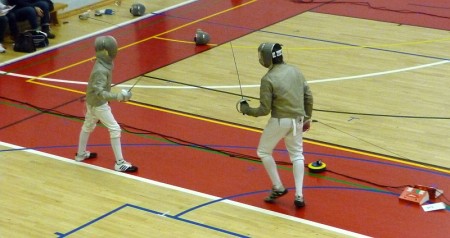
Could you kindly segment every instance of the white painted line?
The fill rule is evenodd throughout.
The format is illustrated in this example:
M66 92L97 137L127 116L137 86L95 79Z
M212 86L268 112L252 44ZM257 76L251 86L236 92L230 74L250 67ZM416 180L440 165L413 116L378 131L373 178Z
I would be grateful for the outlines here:
M167 216L170 212L171 211L167 211L163 213L158 216L166 217L166 214Z
M410 67L394 70L385 71L376 73L365 74L361 75L343 77L326 79L316 80L308 82L309 83L318 83L335 81L339 81L346 80L363 78L372 77L383 75L398 73L402 72L415 70L430 67L443 64L450 63L450 61L446 60L441 61L428 64L421 65Z
M432 67L448 63L450 63L447 59L442 61L435 62L433 63L420 65L404 68L399 69L366 74L334 78L313 80L308 81L309 84L322 83L328 82L349 80L356 79L366 78L403 72L416 70L424 68ZM37 78L33 76L13 73L8 73L4 71L0 71L0 74L5 74L21 78L34 78L37 80L51 82L56 83L79 84L87 84L87 82L82 82L69 80L65 80L49 78ZM158 89L199 89L199 87L193 86L163 86L141 85L136 85L135 88ZM224 85L220 86L216 85L217 86L199 86L204 88L219 89L226 89L239 88L239 85L230 85L228 86ZM242 85L242 88L256 88L260 86L258 83L254 85ZM118 87L129 87L132 85L124 84L126 85L119 84Z
M183 2L152 13L144 15L145 16L138 17L132 20L117 24L115 24L112 26L103 30L100 30L90 34L79 37L63 43L47 47L45 49L30 53L14 59L0 63L0 67L9 64L40 54L53 50L53 49L67 45L96 35L100 35L100 34L120 27L128 24L136 22L143 19L148 18L166 11L176 8L198 1L199 0L190 0Z
M89 168L103 172L113 174L138 181L173 190L201 197L212 200L218 200L222 198L215 196L199 192L176 186L167 184L144 178L129 174L108 169L102 167L80 162L77 162L72 159L70 159L55 155L31 149L27 149L23 147L0 141L0 146L2 146L21 151L37 155L56 160L73 164L80 166ZM350 236L351 237L363 238L367 238L368 236L363 235L353 232L308 220L287 215L249 205L229 200L222 200L222 202L239 207L254 211L288 220L305 224L326 230ZM3 153L8 153L6 152L0 152Z

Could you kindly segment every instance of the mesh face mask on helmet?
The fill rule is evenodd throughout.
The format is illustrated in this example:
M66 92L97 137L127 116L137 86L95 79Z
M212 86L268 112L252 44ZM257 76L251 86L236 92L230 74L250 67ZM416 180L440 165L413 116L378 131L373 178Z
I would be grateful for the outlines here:
M132 5L130 9L130 13L134 16L140 16L144 15L146 9L144 5L139 3L136 3L132 4Z
M100 52L104 51L107 53L107 57L111 60L112 60L116 57L118 50L117 42L115 38L111 36L99 36L101 37L97 37L95 41L95 49L97 53L97 56Z
M261 65L267 68L269 68L273 65L274 61L279 63L283 62L282 49L281 44L277 43L263 43L258 47L258 51L259 61Z

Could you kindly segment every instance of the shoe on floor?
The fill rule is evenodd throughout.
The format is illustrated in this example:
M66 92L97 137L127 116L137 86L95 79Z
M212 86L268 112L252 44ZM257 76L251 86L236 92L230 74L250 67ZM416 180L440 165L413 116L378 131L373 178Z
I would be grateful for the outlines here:
M295 201L294 199L294 204L297 208L301 208L305 206L305 202L303 197L299 196L296 196Z
M75 156L75 160L79 162L84 161L86 159L98 158L97 157L97 153L93 152L92 153L88 151L87 151L82 155L78 155L78 152Z
M56 36L54 34L49 31L44 31L44 32L47 36L48 39L54 39Z
M281 190L277 190L274 188L272 188L272 190L268 197L267 197L263 200L268 203L273 203L275 200L276 199L288 193L288 191L287 189Z
M138 167L134 166L129 163L125 161L121 162L123 163L118 164L116 163L114 167L115 170L121 172L134 172L138 170Z
M6 53L6 50L0 42L0 53Z

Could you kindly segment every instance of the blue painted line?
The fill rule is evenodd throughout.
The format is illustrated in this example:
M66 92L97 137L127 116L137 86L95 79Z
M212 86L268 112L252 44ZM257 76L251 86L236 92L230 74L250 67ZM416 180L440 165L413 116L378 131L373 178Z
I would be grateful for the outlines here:
M223 233L234 236L239 237L245 238L249 238L251 236L248 236L236 233L222 229L210 226L196 222L177 217L173 217L174 219L185 222L202 227L210 229Z
M104 219L121 210L125 208L131 208L161 216L164 216L165 218L169 218L174 220L183 222L197 226L215 231L236 237L245 238L251 238L248 236L244 235L216 227L207 225L197 222L175 216L170 215L160 212L131 204L125 204L85 224L70 231L66 233L57 232L53 233L59 238L66 237L75 233L99 221Z
M446 173L439 171L407 165L399 163L380 160L378 161L371 160L355 157L344 156L340 156L332 154L319 153L313 152L304 152L305 155L313 155L331 158L334 159L343 159L356 161L366 163L378 164L410 170L423 172L429 174L433 174L435 175L450 178L450 173ZM33 147L18 149L10 149L0 150L0 152L8 152L30 150L28 149L37 150L50 149L73 148L77 148L78 145L62 145L60 146L49 146ZM169 143L164 144L152 143L140 143L136 144L122 144L123 147L147 147L151 146L166 147L184 147L184 145L173 144ZM256 150L256 147L235 146L213 145L204 145L214 149L228 148L229 149L247 149ZM110 144L89 144L88 147L110 147ZM273 151L276 152L287 154L287 150L283 149L283 150L278 149Z
M243 197L256 194L263 193L268 193L272 190L259 190L261 191L257 191L239 194L233 195L226 197L210 201L191 208L184 211L176 215L176 216L180 216L207 206L216 203L226 200L230 200L234 198ZM398 197L401 194L388 191L385 191L373 189L358 188L352 187L329 186L306 186L302 189L319 189L342 190L350 190L355 191L370 192L396 196ZM446 205L446 210L450 211L450 207ZM294 190L295 192L295 188L286 188L289 190ZM433 203L430 201L426 202L429 203Z
M209 229L221 232L221 233L225 233L233 236L240 237L249 237L244 235L243 235L229 231L222 229L216 227L210 226L200 223L185 219L178 217L181 215L175 215L175 216L167 214L162 214L164 213L154 211L149 209L134 205L130 204L128 204L128 206L136 209L152 213L177 220L191 224Z
M109 216L126 207L128 205L126 204L113 210L91 221L73 230L66 233L55 232L55 233L59 238L66 237L80 230L97 222Z
M214 200L204 203L186 210L182 212L177 214L176 216L181 216L185 214L203 207L216 203L220 202L224 200L229 200L233 198L240 197L262 193L270 192L270 190L259 190L261 191L257 191L240 194L230 196Z
M367 163L380 164L388 166L396 167L404 169L418 171L446 177L450 177L450 174L439 171L436 171L428 169L416 167L409 165L402 164L397 162L393 162L380 160L379 161L371 160L355 157L343 156L339 156L334 154L330 154L311 152L304 152L305 155L313 155L333 158L334 159L343 159L357 161ZM211 148L220 149L220 148L237 149L249 149L256 150L256 147L233 146L213 145L204 145ZM288 154L288 151L284 149L276 149L273 151L284 154ZM415 161L410 161L413 162Z
M271 190L260 190L256 191L233 195L218 199L207 202L191 208L179 213L175 215L170 215L146 208L135 205L130 204L126 204L111 211L85 224L66 233L55 232L58 238L66 237L103 219L127 207L136 209L157 215L163 216L169 218L179 221L184 222L201 227L209 229L230 235L237 237L247 238L248 236L240 234L216 227L211 226L189 220L187 219L181 218L181 216L204 207L226 200L230 200L234 198L249 196L262 193L269 193ZM373 189L357 188L352 187L330 186L305 186L304 189L309 190L307 189L346 190L377 193L382 194L394 196L398 196L401 194L392 192ZM450 206L446 206L445 210L450 211ZM286 189L290 190L296 190L292 187ZM432 202L428 200L427 204L431 204Z
M339 159L343 159L357 161L367 163L378 164L385 165L391 167L396 167L409 170L418 171L422 172L436 175L446 177L450 177L450 174L438 171L422 168L412 166L393 162L387 162L382 160L378 161L364 159L355 157L341 156L334 155L330 154L317 153L313 152L305 152L305 154L315 155L320 156L326 157L330 157L334 159L338 158Z

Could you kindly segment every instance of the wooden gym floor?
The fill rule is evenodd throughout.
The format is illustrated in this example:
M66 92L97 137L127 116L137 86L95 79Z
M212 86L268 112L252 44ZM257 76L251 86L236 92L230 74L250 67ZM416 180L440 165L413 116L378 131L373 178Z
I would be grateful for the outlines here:
M1 200L0 237L339 237L424 237L446 237L450 223L447 193L450 188L449 151L449 96L447 92L449 70L448 4L437 1L425 4L412 0L393 3L386 1L317 1L307 2L274 0L192 1L142 1L148 7L146 16L134 19L128 11L132 1L123 1L122 6L104 5L117 11L115 15L96 17L83 21L74 16L62 19L63 24L53 28L58 38L49 47L32 54L6 53L1 68L0 106L2 113L0 128L0 178ZM298 65L308 79L314 93L315 105L313 129L304 135L306 163L321 160L327 163L328 171L320 174L309 173L305 175L306 208L299 210L294 209L292 171L284 148L281 143L276 153L282 179L291 192L275 204L266 204L261 200L269 192L270 184L262 166L255 156L255 148L267 118L249 118L236 112L235 105L242 93L257 105L259 80L266 70L257 62L256 47L265 40L283 43L287 62ZM121 46L114 70L115 90L133 85L139 78L130 103L112 103L113 112L123 129L122 141L126 158L140 167L140 171L132 175L111 171L113 160L107 132L100 124L91 137L89 148L101 155L90 163L74 163L73 158L82 121L84 88L93 64L93 41L97 35L114 35ZM402 201L397 198L406 186L419 184L443 189L445 194L429 202L446 202L446 209L427 213L417 204ZM197 27L206 30L212 37L209 46L195 46L191 40Z

